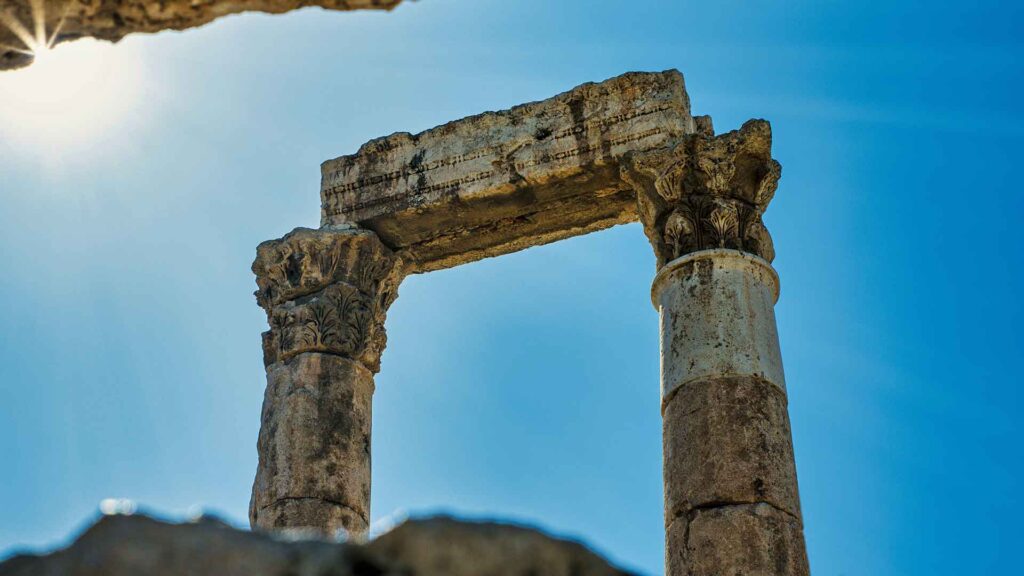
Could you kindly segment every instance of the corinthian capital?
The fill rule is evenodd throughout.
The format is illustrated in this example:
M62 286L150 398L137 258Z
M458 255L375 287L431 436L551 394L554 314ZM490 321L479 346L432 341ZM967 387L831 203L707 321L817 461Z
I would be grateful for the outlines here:
M298 228L281 239L260 243L252 269L257 277L257 302L266 311L271 330L264 334L264 360L266 365L288 360L301 353L316 352L342 356L358 362L375 373L379 370L379 360L387 341L383 325L386 311L397 296L397 286L401 278L400 261L372 232L356 229L315 229Z
M634 155L626 160L623 177L634 186L638 199L639 214L646 233L654 248L659 266L694 251L716 248L731 248L757 255L770 262L775 256L770 236L762 221L762 215L774 194L781 171L779 163L771 158L771 128L766 120L749 120L738 130L714 136L708 120L701 123L708 129L685 137L673 147Z

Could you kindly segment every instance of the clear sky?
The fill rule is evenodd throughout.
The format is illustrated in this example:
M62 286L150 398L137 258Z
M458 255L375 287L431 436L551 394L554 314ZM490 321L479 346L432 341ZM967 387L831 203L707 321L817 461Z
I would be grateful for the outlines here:
M281 16L237 15L189 32L130 37L114 48L92 47L75 70L74 85L52 87L53 102L39 104L14 73L0 73L0 554L62 544L94 516L101 499L120 496L164 517L182 518L200 507L245 526L264 383L259 334L266 327L249 267L259 242L319 222L319 163L392 131L419 131L462 116L538 99L630 70L682 70L697 114L710 114L721 132L755 116L771 119L784 178L765 219L775 239L783 292L777 308L810 560L815 575L1002 575L1018 571L1022 495L1022 369L1024 209L1021 190L1024 3L1015 2L814 2L523 0L420 0L387 13L333 13L312 9ZM378 528L398 516L439 511L528 522L587 542L619 563L652 575L661 573L663 548L657 318L648 298L655 260L638 224L406 280L388 318L389 341L374 401L372 516Z

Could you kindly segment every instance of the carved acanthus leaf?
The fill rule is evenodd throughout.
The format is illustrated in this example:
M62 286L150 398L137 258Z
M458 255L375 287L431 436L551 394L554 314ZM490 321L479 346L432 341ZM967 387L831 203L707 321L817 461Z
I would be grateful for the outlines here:
M271 331L264 336L265 363L285 361L298 354L312 352L333 354L359 361L372 370L377 370L386 339L383 325L387 308L395 299L401 276L400 260L371 233L361 230L320 230L298 229L282 239L261 244L253 269L257 276L257 301L267 310Z
M728 248L742 250L770 260L775 257L771 239L760 217L773 196L781 173L781 167L771 156L771 131L767 121L751 120L739 130L716 136L709 133L690 134L671 149L647 153L628 158L623 177L633 185L638 197L640 218L655 249L659 266L691 252L713 248Z

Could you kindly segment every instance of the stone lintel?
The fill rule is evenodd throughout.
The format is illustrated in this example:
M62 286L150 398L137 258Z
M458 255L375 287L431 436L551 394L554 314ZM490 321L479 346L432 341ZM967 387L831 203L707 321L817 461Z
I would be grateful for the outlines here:
M461 119L417 134L399 133L365 143L356 154L339 157L322 163L322 225L353 224L375 232L385 244L400 254L409 272L426 272L505 253L637 220L636 196L631 185L622 180L619 167L624 155L667 147L696 130L682 76L677 70L655 73L630 73L599 83L587 83L550 99Z

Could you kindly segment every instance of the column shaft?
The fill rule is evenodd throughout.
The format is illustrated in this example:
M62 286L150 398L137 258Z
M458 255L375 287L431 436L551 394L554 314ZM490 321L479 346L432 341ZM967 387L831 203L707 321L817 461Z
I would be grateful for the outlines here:
M267 530L298 530L330 537L342 535L361 540L368 532L370 513L372 395L374 390L374 377L385 342L384 315L395 296L399 275L399 261L373 234L359 229L319 230L297 229L282 239L261 244L253 267L260 288L256 299L266 309L271 330L263 334L267 381L258 444L259 462L250 505L250 521L253 528Z
M771 128L765 120L750 120L739 130L715 136L709 117L696 118L698 131L668 148L629 156L622 174L637 193L639 215L654 250L659 269L651 293L660 315L667 576L803 576L808 574L784 379L773 307L778 296L778 279L770 264L775 248L761 218L776 190L782 167L771 156Z
M694 252L667 264L658 275L652 293L661 318L664 463L668 574L672 576L693 575L801 575L809 573L805 554L784 381L773 309L778 281L766 261L739 251L718 249Z
M330 536L342 533L356 537L366 534L369 526L371 469L370 449L371 433L371 403L374 386L372 374L358 363L329 354L303 353L288 361L272 364L267 370L267 386L263 406L258 447L260 461L254 484L251 517L254 527L267 530L306 529Z

